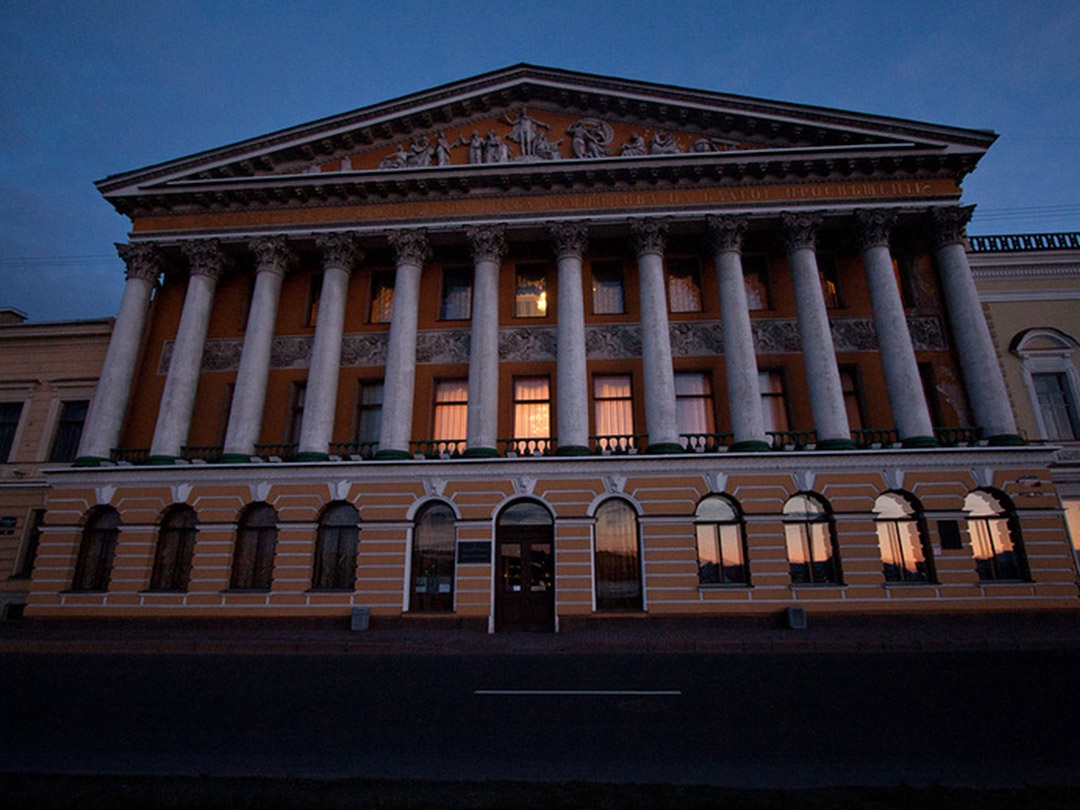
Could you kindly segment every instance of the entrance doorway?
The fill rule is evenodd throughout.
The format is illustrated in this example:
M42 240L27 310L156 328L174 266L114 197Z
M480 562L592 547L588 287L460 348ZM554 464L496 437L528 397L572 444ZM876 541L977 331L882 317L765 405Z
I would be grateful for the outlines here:
M502 631L555 632L554 522L550 513L537 502L525 501L508 506L499 516L496 532L495 630Z

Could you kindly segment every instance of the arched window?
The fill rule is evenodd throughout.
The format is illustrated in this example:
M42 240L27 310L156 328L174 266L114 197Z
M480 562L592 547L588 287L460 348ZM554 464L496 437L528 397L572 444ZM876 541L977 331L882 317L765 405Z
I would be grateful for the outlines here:
M794 584L842 584L841 573L833 523L827 502L812 493L800 493L791 497L782 508L791 579Z
M104 591L108 589L120 524L119 513L111 507L103 506L94 509L85 523L72 587L73 591Z
M271 587L277 532L277 511L267 503L257 503L247 507L238 524L230 588L242 590L265 590Z
M151 590L182 591L187 589L189 583L197 525L196 511L188 505L180 504L171 507L165 512L160 525L154 563L149 586Z
M739 509L736 503L726 496L715 495L706 498L700 503L696 513L695 531L697 540L699 584L749 584L749 571L744 528Z
M620 499L611 499L602 504L596 511L594 564L596 604L597 610L642 610L644 605L641 572L639 535L637 516L630 504Z
M913 498L905 493L891 491L882 494L875 500L874 511L885 580L889 582L934 582L932 553L919 506Z
M455 513L446 503L432 502L422 508L416 518L413 532L411 582L409 610L419 612L453 611L456 537Z
M312 588L319 590L353 590L355 586L359 515L355 507L346 502L335 502L326 507L320 519L317 535Z
M1010 349L1021 359L1021 374L1028 392L1039 437L1053 441L1074 441L1080 439L1080 378L1073 357L1078 347L1077 341L1069 335L1051 327L1026 329L1014 338Z
M1019 580L1028 578L1026 561L1015 515L1011 505L1004 495L987 490L973 490L965 499L964 505L972 547L980 580L988 581L1003 580Z

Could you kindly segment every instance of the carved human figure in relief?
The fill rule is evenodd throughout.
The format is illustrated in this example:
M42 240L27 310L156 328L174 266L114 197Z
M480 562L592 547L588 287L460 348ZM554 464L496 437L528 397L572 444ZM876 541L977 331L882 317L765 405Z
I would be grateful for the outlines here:
M621 156L641 156L647 154L647 148L645 140L637 132L633 132L628 142L622 144L620 152Z
M501 141L493 129L489 129L487 137L484 142L483 153L483 163L503 163L508 162L510 157L509 150L506 144Z
M523 104L519 116L514 120L508 115L504 115L504 120L512 127L510 133L504 137L519 144L522 157L536 156L536 145L542 129L550 131L549 125L527 114L527 106Z
M537 137L534 143L534 155L541 160L555 160L564 158L558 146L563 142L563 138L553 142L549 142L543 132L538 132Z
M581 119L567 128L567 133L571 135L571 142L573 153L576 158L593 158L606 156L609 152L607 146L613 138L613 131L607 123L596 119Z
M650 154L677 154L681 152L673 136L665 131L659 130L653 135L650 147Z
M410 155L404 151L402 144L398 144L395 152L382 159L378 168L387 169L396 169L406 166Z
M453 147L461 143L461 139L452 144L446 139L443 132L439 131L437 134L434 150L435 158L437 166L443 166L451 164L451 151Z
M406 165L411 167L420 166L426 166L430 165L432 155L434 150L430 145L428 137L425 136L417 140L414 140L410 148L408 156L406 161Z
M470 138L466 139L463 132L459 137L457 143L463 144L468 146L469 152L468 162L471 164L480 164L484 162L484 149L485 145L483 139L479 136L478 131L474 129Z

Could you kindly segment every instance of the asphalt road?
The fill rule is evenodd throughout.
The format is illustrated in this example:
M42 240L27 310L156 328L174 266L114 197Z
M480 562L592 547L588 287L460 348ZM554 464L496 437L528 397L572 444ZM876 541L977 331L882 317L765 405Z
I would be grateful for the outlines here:
M571 780L756 787L806 787L830 785L1046 785L1079 783L1080 651L745 655L590 654L405 656L163 655L0 654L0 770L11 773L79 773L459 780Z

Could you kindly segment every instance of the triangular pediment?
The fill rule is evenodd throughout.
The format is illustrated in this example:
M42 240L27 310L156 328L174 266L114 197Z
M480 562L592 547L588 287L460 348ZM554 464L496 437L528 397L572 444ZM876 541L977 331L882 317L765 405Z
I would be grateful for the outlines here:
M184 200L226 199L229 193L252 192L248 200L272 199L274 188L335 184L328 194L364 196L372 183L407 182L424 192L469 189L470 178L499 174L504 184L531 183L534 175L558 172L563 184L577 183L577 174L597 170L643 171L673 182L682 173L732 180L740 173L775 176L779 172L868 172L877 161L912 172L945 172L960 179L995 139L991 133L583 74L520 65L257 138L102 180L98 188L118 209L130 214L166 210Z

